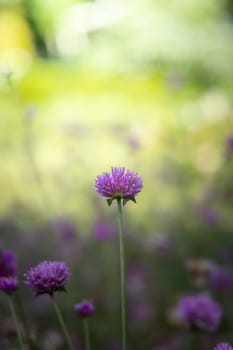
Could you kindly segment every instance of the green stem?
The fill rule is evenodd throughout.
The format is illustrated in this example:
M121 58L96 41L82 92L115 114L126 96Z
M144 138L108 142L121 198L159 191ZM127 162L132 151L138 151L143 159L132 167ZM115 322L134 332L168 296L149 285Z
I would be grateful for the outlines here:
M88 321L87 319L83 319L84 332L85 342L85 346L86 350L90 350L90 341L89 326Z
M122 350L126 350L126 307L125 286L125 272L124 251L124 246L123 229L123 225L122 206L121 199L117 199L118 211L118 217L119 233L120 253L120 270L121 290L121 304L122 324Z
M55 301L56 300L52 297L53 304L55 311L56 314L58 319L63 332L69 348L70 350L74 350L71 340L69 335L64 321L58 305Z
M15 293L15 299L16 305L19 311L19 315L25 330L25 338L28 344L29 349L34 350L39 348L35 343L33 338L30 323L30 321L27 316L23 305L22 300L19 293Z
M190 349L193 349L194 350L202 348L201 339L201 332L197 330L193 330L192 332L191 330L190 338L191 342L190 345L191 343Z
M17 318L15 309L12 297L9 294L8 301L9 301L9 305L12 315L12 317L14 321L16 329L18 341L20 349L20 350L24 350L24 347L22 337L20 332Z

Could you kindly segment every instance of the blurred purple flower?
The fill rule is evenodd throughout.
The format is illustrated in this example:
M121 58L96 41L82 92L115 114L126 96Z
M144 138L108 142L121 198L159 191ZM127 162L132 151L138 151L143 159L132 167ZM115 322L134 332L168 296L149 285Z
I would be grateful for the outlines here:
M171 249L174 244L172 237L168 234L162 233L157 233L153 238L153 244L154 248L158 250L158 252L167 252Z
M109 223L102 219L98 219L94 224L93 230L94 236L97 240L104 240L111 239L117 236L117 230L115 226L113 224Z
M230 263L233 259L233 247L230 245L226 246L224 246L219 249L217 253L219 260L221 260L221 262L228 263Z
M56 291L65 291L65 286L71 274L70 273L67 266L64 262L50 261L45 261L40 263L36 266L29 269L29 270L25 275L25 284L29 287L34 291L35 291L37 295L44 294L48 294L52 296Z
M228 343L221 343L217 344L214 348L214 350L233 350L233 347Z
M222 317L222 310L219 304L218 304L209 296L205 294L194 294L192 295L187 295L180 298L177 304L173 313L173 317L175 318L178 323L191 327L193 327L208 331L215 331L219 325Z
M228 155L233 153L233 134L232 134L228 136L227 139L227 145L226 143L227 153Z
M77 315L83 317L83 318L91 316L95 311L95 308L92 302L88 300L83 300L83 301L79 303L74 305L74 310Z
M218 290L222 290L232 292L233 290L233 272L227 269L216 266L211 270L209 278L211 286L214 288Z
M74 264L81 257L82 253L82 249L80 237L78 237L77 230L75 223L69 218L64 216L62 216L55 218L53 224L55 231L56 236L57 234L56 241L57 245L56 248L57 256L60 256L60 259L66 261L70 264Z
M9 250L4 250L0 249L0 277L7 277L11 276L15 277L17 274L17 260L16 256L14 252Z
M130 199L135 201L135 197L142 189L143 185L142 178L135 173L128 170L124 167L112 167L111 172L109 173L104 173L100 175L96 178L96 184L95 182L96 191L101 195L108 198L113 199L121 198L126 199Z
M146 281L145 282L147 275L145 268L139 264L135 264L131 266L127 272L127 277L126 281L127 285L127 290L130 295L133 296L143 293L145 289Z
M216 210L210 207L205 206L200 209L200 216L201 218L207 225L212 226L216 225L219 221L219 216Z
M154 234L149 236L143 239L142 243L146 250L153 251L155 250L157 254L164 257L168 257L172 256L176 249L174 237L171 235L167 233L156 233Z
M67 218L63 217L59 217L61 218L57 218L54 223L54 226L57 232L63 240L67 241L71 241L76 238L76 230L75 226L72 221Z
M147 323L151 319L152 315L152 310L153 310L149 302L142 298L137 298L131 302L130 307L130 312L132 319L133 320L141 325Z
M1 277L0 280L0 290L10 295L11 294L18 289L19 285L17 278L13 277Z

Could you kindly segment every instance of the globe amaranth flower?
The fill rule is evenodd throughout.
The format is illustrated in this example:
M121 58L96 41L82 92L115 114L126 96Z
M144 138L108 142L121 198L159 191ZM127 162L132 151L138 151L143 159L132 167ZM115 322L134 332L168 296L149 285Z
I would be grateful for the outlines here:
M74 311L75 311L77 315L83 317L83 318L91 316L95 311L95 308L92 302L92 301L87 300L83 300L83 301L79 303L74 305Z
M70 276L71 275L67 266L64 262L52 261L45 261L40 263L36 266L29 269L29 270L25 275L25 284L31 288L32 290L36 292L36 295L44 294L48 294L52 296L56 291L65 291L65 286Z
M214 349L215 350L233 350L233 347L228 343L223 342L225 343L220 343L215 346Z
M17 273L17 259L15 254L13 251L9 250L1 249L0 247L0 277L11 277L9 276L15 277Z
M11 294L18 289L19 285L17 278L13 277L0 277L0 290L10 295Z
M190 295L184 296L180 298L174 311L176 319L181 323L190 327L196 328L208 331L214 331L219 326L222 316L222 310L219 304L216 303L209 295L203 294L198 294L194 295Z
M108 198L108 203L110 206L114 199L123 199L123 204L126 204L129 199L135 202L135 196L141 191L143 186L142 179L137 173L129 171L124 167L112 167L110 174L106 172L98 176L97 176L95 184L96 191L101 195Z

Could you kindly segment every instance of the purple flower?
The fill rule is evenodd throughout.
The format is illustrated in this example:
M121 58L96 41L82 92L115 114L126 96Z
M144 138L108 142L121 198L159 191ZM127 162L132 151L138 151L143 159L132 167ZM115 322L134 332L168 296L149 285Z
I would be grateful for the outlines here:
M48 294L52 296L56 291L65 291L65 286L70 276L71 275L67 266L64 262L50 261L45 261L40 263L36 266L29 269L29 270L25 275L25 284L35 291L37 295L44 294Z
M232 292L233 290L233 272L227 269L219 267L215 266L217 267L212 268L212 269L209 276L211 285L216 289L219 290Z
M228 136L227 139L227 151L231 153L233 152L233 134L232 134Z
M207 206L202 208L201 207L200 216L203 222L210 226L214 226L214 225L218 224L219 220L219 216L217 212L214 208L208 207Z
M102 219L99 219L94 223L93 232L95 239L100 240L105 240L112 239L117 236L117 231L116 227L112 224Z
M129 311L133 320L135 324L144 324L144 325L149 322L153 315L153 309L148 301L142 298L136 298L131 302L130 306Z
M135 201L135 197L142 189L143 185L142 178L135 173L128 170L124 167L112 167L112 168L110 173L104 173L100 175L96 178L96 184L95 182L96 191L101 195L109 198L108 204L111 205L112 200L124 198L124 204L129 200Z
M233 350L233 347L228 343L221 343L217 344L214 348L214 350Z
M194 295L189 295L181 297L178 302L174 312L176 318L179 322L188 326L197 328L208 331L214 331L219 326L222 316L222 310L219 304L216 303L210 296L203 294L198 294Z
M17 261L16 256L14 252L9 250L4 250L0 249L0 277L11 277L9 276L15 277L17 273Z
M159 254L163 255L170 252L174 249L175 243L171 235L170 235L166 233L156 233L156 234L148 238L147 242L150 247L156 250Z
M61 239L68 242L69 241L73 242L76 237L76 230L75 226L73 222L67 218L63 217L60 217L59 219L58 217L54 223L55 228Z
M18 289L19 285L17 278L13 277L1 277L0 280L0 290L8 294L11 294Z
M92 302L88 300L83 300L83 301L79 303L74 305L74 310L78 316L84 317L88 317L90 316L95 312L95 308Z
M143 265L137 264L135 264L131 266L127 272L126 277L126 284L127 292L132 296L137 296L143 293L145 289L146 282L147 276L147 272Z

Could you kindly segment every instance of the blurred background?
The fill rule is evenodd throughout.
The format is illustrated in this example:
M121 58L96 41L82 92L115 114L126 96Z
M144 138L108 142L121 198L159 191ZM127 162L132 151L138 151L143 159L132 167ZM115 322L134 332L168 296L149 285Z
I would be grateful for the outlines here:
M0 0L0 154L1 160L0 185L0 249L10 249L17 254L19 276L32 265L44 259L64 259L69 265L73 275L68 294L61 297L62 307L77 348L82 349L82 329L72 310L72 305L84 296L95 301L97 311L92 321L93 345L97 349L118 350L120 341L118 279L118 246L115 207L108 208L106 202L95 193L95 177L112 166L125 166L143 177L144 188L135 205L130 203L125 208L126 247L128 284L130 349L191 349L191 332L178 327L169 316L169 310L183 293L209 292L222 305L224 318L217 332L200 334L198 349L208 349L218 340L233 340L233 310L231 300L233 289L233 181L233 110L232 106L233 86L233 0L98 0L94 1L62 0ZM63 340L46 297L36 299L22 286L26 314L30 314L34 341L43 349L64 349ZM14 349L15 338L2 294L0 300L2 349ZM203 279L203 260L220 271L220 285L208 279Z

